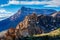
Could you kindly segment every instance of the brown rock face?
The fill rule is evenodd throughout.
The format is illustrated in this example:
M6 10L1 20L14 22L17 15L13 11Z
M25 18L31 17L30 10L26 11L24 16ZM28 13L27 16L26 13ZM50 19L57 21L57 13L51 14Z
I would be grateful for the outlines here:
M35 34L39 34L43 33L43 29L42 31L39 26L36 24L38 23L37 18L37 16L34 12L33 14L26 16L24 20L17 25L16 29L16 33L17 35L17 28L19 33L18 34L21 36L29 36Z
M5 39L8 40L13 40L15 37L15 29L14 28L10 28L5 35Z

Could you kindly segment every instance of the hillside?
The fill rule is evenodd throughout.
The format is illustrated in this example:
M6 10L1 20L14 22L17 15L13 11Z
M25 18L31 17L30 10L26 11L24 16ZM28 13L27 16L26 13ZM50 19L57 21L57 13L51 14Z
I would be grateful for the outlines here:
M53 37L60 36L60 28L57 29L48 33L38 34L37 35L33 35L34 37L45 36L49 36Z

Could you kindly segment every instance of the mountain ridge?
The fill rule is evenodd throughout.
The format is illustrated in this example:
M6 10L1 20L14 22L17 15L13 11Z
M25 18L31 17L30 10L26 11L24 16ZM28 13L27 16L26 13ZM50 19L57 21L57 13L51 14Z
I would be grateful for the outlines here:
M34 12L38 14L43 14L40 12L45 12L42 10L38 9L34 9L22 7L23 8L19 9L17 13L10 17L2 21L0 21L0 31L2 31L10 28L11 27L15 28L19 22L21 22L25 17L26 16L33 13ZM45 9L46 12L51 13L52 11L47 10L47 12ZM53 12L53 13L57 11L53 10ZM48 12L48 11L49 11L50 12ZM21 13L20 14L20 12L21 12ZM3 28L2 29L2 27L3 27Z

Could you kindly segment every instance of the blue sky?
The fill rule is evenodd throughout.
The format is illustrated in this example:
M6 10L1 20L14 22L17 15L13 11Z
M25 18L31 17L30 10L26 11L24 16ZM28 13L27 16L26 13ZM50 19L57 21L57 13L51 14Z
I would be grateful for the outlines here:
M60 11L60 0L0 0L0 20L4 19L8 17L9 17L17 12L22 6L34 8L41 8L39 9L45 8L54 9L58 11Z

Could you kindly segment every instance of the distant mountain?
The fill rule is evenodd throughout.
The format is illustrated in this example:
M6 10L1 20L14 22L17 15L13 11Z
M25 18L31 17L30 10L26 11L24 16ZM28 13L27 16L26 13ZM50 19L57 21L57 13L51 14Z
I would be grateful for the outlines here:
M52 13L55 13L56 11L57 10L49 9L34 9L22 7L23 8L19 9L17 13L16 13L12 16L2 21L0 21L0 31L2 31L8 29L12 27L15 28L19 22L21 22L25 17L26 16L33 13L40 14L48 15Z

